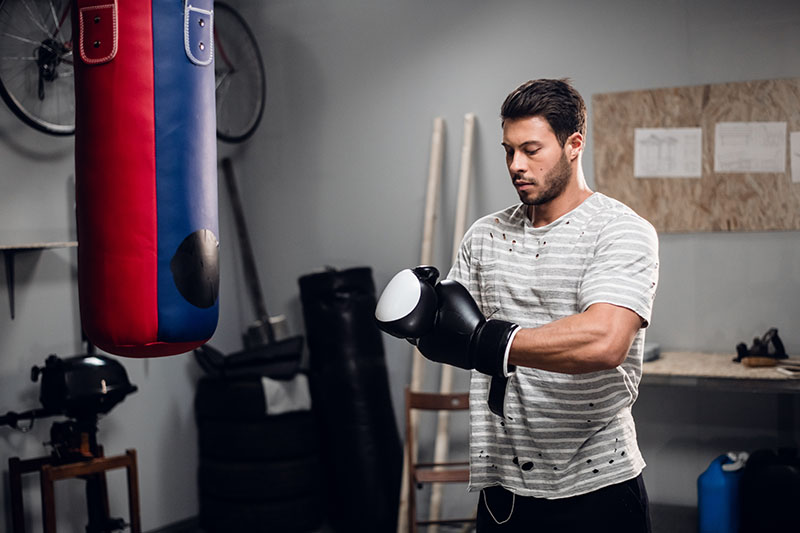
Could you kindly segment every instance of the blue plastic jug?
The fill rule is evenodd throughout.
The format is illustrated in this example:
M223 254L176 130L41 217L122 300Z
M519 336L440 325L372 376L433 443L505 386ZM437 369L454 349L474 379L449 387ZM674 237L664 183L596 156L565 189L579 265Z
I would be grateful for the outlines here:
M743 467L747 459L748 454L744 452L737 453L731 452L716 458L698 478L698 533L739 533L739 485Z

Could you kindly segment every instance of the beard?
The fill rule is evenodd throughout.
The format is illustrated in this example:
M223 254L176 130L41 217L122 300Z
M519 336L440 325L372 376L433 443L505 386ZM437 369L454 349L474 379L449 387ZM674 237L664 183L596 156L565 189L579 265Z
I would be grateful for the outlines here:
M518 191L521 202L527 205L536 206L548 203L562 194L566 188L571 176L571 168L565 153L562 152L561 158L547 173L541 180L535 180L544 184L545 188L537 194L523 191ZM513 176L514 181L520 180L525 181L521 176Z

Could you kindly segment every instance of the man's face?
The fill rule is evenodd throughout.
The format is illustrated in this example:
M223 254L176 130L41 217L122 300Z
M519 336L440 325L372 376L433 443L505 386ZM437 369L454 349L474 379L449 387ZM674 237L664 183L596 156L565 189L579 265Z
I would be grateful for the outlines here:
M503 138L502 145L506 152L506 163L513 183L522 202L527 205L539 205L547 203L560 195L568 184L572 171L565 149L559 143L548 122L543 117L535 116L525 118L506 120L503 125Z

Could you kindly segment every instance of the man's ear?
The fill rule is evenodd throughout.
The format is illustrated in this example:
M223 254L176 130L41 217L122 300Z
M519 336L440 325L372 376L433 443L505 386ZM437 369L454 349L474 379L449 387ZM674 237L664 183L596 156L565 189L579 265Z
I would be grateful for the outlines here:
M584 139L583 135L579 132L575 132L568 137L565 143L566 153L569 160L572 161L576 159L580 155L584 148Z

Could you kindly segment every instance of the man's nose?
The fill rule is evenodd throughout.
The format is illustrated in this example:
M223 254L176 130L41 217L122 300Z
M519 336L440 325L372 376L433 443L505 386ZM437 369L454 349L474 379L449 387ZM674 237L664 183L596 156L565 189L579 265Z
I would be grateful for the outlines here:
M524 156L525 155L518 151L511 156L509 163L509 169L512 174L524 174L527 168L527 164Z

